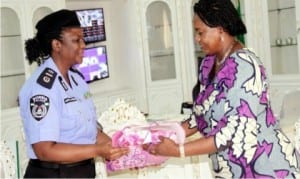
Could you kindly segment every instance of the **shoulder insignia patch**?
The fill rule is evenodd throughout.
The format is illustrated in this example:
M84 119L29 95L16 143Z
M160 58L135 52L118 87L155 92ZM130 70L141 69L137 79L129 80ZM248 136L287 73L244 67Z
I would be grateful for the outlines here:
M51 89L55 80L56 76L57 76L57 72L56 72L53 70L49 68L46 68L41 74L37 80L37 83L46 88Z
M39 121L45 117L48 111L50 104L49 98L47 96L43 95L36 95L30 98L30 107L31 115L38 121Z

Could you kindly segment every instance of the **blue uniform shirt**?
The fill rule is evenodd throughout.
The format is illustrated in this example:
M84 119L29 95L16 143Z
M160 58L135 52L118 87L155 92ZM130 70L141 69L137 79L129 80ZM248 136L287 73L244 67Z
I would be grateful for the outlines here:
M66 83L51 57L45 63L40 66L24 84L19 94L20 110L24 128L25 130L26 142L28 157L33 159L37 158L34 152L31 144L32 144L42 141L52 141L64 143L79 144L93 144L96 142L97 130L97 118L94 104L92 100L88 85L86 83L78 73L72 71L68 71L71 87Z

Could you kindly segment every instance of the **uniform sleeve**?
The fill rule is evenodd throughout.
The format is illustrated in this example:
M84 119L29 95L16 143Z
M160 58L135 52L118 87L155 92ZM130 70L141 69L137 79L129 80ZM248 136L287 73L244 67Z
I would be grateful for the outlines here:
M24 109L25 117L26 117L25 121L26 131L30 144L33 144L42 141L58 141L59 137L59 133L60 125L59 121L60 115L60 110L62 109L58 101L59 95L54 93L53 90L49 90L41 87L36 87L33 91L28 97L28 100L25 105Z
M261 72L261 67L255 57L246 53L242 53L237 57L239 60L232 58L228 61L226 67L222 69L217 78L220 82L218 85L225 88L223 96L223 105L225 114L219 123L223 123L215 135L215 143L218 149L223 147L230 146L234 156L239 157L244 154L246 160L250 161L254 155L257 142L257 115L262 113L265 109L260 105L260 101L264 88L264 83L263 76Z

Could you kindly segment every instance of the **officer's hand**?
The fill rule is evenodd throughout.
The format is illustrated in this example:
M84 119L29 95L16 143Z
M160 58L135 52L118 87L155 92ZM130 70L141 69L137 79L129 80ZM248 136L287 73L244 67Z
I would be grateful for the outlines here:
M108 160L114 160L121 157L122 156L128 154L129 150L129 148L123 147L112 147L110 140L109 142L107 142L96 144L99 146L97 146L99 150L98 154L104 158Z

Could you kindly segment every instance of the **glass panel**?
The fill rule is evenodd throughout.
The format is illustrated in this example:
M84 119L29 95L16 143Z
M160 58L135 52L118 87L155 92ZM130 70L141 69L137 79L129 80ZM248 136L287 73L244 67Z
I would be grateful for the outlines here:
M150 58L151 80L154 81L168 79L175 79L176 77L174 50L172 31L172 25L170 13L170 10L166 3L162 2L155 2L150 4L147 10L146 14L147 20L148 38Z
M295 74L299 73L299 64L297 48L297 40L296 19L295 4L295 0L268 0L269 23L270 35L271 52L272 68L272 74Z
M25 79L24 61L22 49L22 43L20 29L20 25L19 20L16 13L12 9L8 8L1 8L1 47L2 51L1 56L1 109L5 109L17 106L17 97L20 89Z

